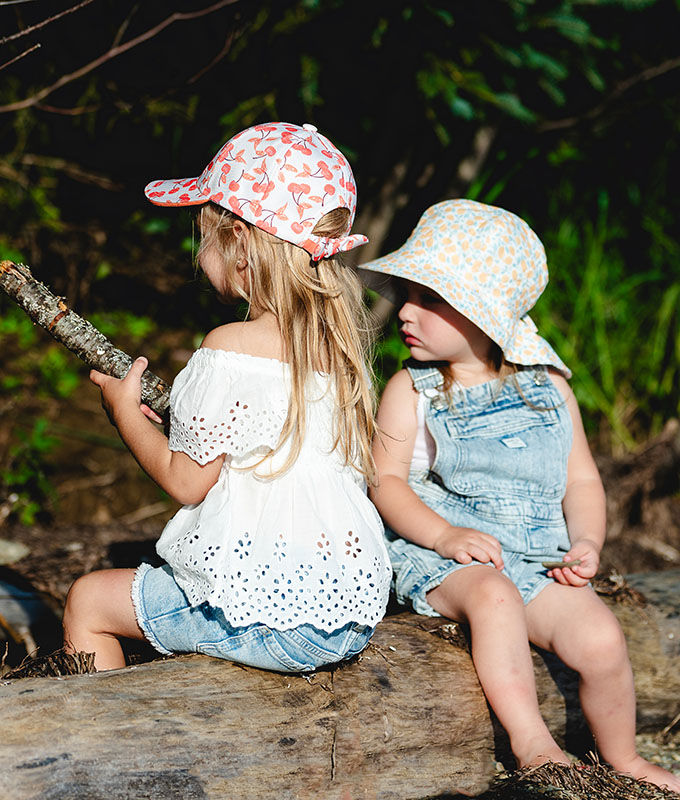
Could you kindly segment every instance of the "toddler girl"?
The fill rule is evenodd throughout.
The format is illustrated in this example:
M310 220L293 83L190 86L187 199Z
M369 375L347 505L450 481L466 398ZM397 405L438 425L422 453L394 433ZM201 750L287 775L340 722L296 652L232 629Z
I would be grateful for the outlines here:
M271 670L310 671L360 653L385 611L391 573L379 516L364 492L374 470L370 449L374 426L372 389L364 358L367 331L357 273L343 266L338 254L368 241L361 235L349 235L356 205L356 187L347 159L313 127L271 122L242 131L224 145L198 178L154 181L145 190L150 201L163 206L201 205L199 265L218 294L227 299L244 298L249 303L248 319L212 329L176 379L171 392L169 439L147 419L159 419L140 402L140 376L148 362L138 358L123 381L92 371L109 416L139 464L165 491L184 505L166 526L156 547L164 566L99 571L77 579L69 593L64 619L65 646L70 650L94 652L98 671L125 665L119 638L147 639L160 653L199 652Z
M552 761L569 763L539 714L529 642L553 652L580 675L581 705L603 758L615 768L678 791L680 779L637 756L635 745L635 701L632 673L622 632L616 620L588 584L597 571L605 533L605 500L602 484L587 443L575 398L567 383L569 371L526 316L547 283L546 255L538 238L522 220L507 211L468 200L452 200L428 208L404 247L363 267L401 280L384 279L407 293L399 312L402 335L412 357L388 383L380 405L374 455L379 477L371 495L385 522L397 596L421 614L446 616L470 625L473 661L487 699L509 735L511 747L520 766Z

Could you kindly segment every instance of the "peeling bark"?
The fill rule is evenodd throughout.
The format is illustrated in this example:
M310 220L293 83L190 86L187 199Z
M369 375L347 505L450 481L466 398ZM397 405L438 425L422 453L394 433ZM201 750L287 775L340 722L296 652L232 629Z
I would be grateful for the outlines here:
M24 310L32 321L44 329L57 341L69 349L91 368L117 378L125 377L133 361L131 357L116 347L91 323L70 309L62 298L56 296L42 283L35 279L27 266L5 260L0 263L0 288ZM163 418L167 417L171 386L149 370L145 370L141 378L142 401Z

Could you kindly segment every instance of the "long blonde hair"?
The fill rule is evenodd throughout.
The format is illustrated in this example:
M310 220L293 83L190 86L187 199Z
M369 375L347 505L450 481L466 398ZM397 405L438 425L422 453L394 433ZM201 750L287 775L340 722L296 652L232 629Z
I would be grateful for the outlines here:
M213 246L224 260L224 294L244 297L255 316L269 310L277 320L283 343L283 354L290 367L291 393L287 417L277 447L267 458L279 451L290 437L291 445L287 460L271 477L276 477L289 469L300 453L306 430L305 390L311 373L321 371L329 374L334 382L337 402L334 423L334 450L338 448L346 464L355 466L371 484L375 479L375 468L371 452L371 443L375 430L375 396L369 365L374 332L363 298L363 287L354 269L344 266L339 255L313 263L307 252L254 226L216 205L208 202L200 211L201 242L199 252ZM325 215L313 229L313 234L335 238L346 234L349 217L348 209L338 208ZM245 289L236 278L237 264L247 260L249 279ZM237 220L249 229L249 237L237 236L234 227Z

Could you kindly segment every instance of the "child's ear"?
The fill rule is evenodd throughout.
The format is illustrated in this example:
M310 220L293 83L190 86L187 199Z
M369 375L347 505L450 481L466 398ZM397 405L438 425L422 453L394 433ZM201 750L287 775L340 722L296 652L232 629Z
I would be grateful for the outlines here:
M247 241L250 233L247 225L242 221L238 219L234 220L232 229L235 237L239 240L242 236L243 238L244 245Z

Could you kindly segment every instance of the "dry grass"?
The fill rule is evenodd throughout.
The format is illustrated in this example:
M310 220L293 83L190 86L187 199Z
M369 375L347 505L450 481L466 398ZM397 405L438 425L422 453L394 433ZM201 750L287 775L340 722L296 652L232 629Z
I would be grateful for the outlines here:
M576 763L569 765L550 763L535 767L528 767L504 774L498 777L488 792L480 796L485 800L531 800L531 798L555 798L561 800L664 800L677 799L680 795L645 781L636 780L630 776L619 772L593 759L593 764Z
M94 653L77 652L68 654L63 648L45 656L28 657L18 666L2 674L2 680L11 680L35 677L59 677L72 675L85 674L96 672L94 664Z

